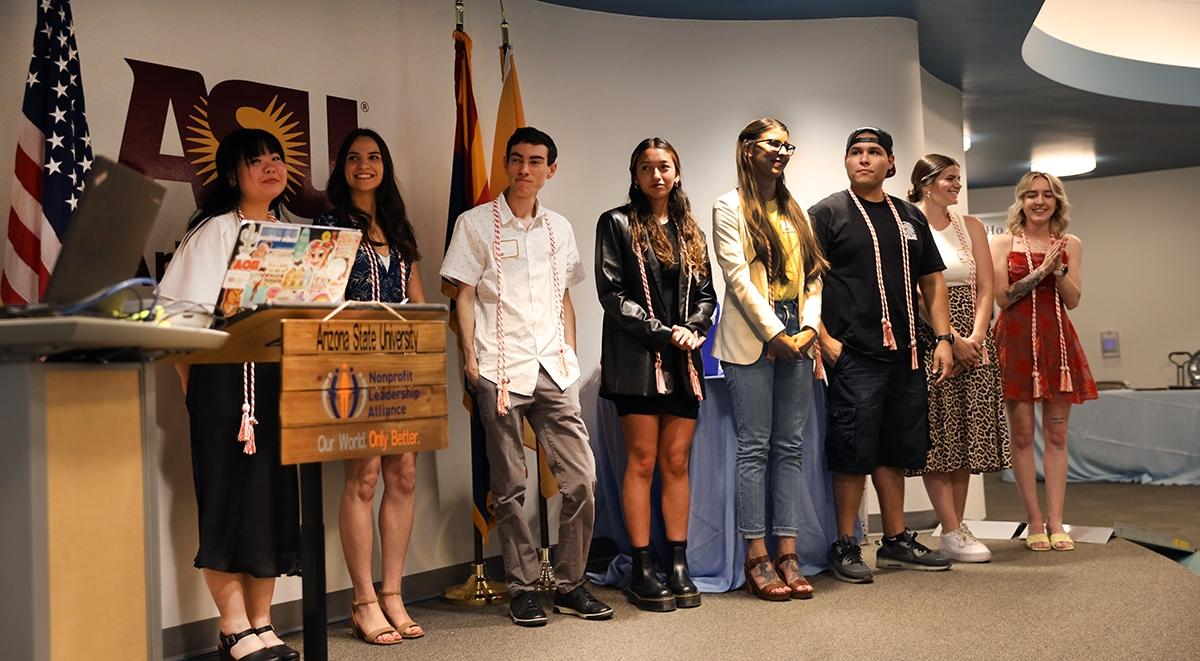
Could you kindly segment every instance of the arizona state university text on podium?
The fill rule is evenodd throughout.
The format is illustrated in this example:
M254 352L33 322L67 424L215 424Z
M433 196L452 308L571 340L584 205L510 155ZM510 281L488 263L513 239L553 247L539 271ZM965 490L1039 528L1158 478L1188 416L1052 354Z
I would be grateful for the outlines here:
M402 321L397 319L315 320L290 319L282 321L281 461L286 464L320 462L376 455L443 449L447 446L447 411L445 365L445 323L441 321Z

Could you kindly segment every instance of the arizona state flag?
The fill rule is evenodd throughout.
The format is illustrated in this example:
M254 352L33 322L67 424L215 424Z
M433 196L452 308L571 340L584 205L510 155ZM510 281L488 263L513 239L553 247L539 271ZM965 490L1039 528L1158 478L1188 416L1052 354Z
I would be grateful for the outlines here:
M492 153L490 189L494 198L503 192L507 186L507 176L505 167L506 145L508 139L516 129L526 125L520 88L512 46L507 43L500 45L500 61L502 88L497 115Z
M454 30L453 35L455 50L455 75L456 123L448 216L444 247L449 248L458 216L470 209L491 200L474 94L471 67L471 39L463 30ZM453 299L457 289L450 283L443 281L443 293Z
M449 247L457 219L463 212L491 200L473 89L471 66L471 40L464 31L456 29L453 33L455 52L454 76L455 80L456 121L451 184L445 240L445 249ZM484 442L484 430L476 412L474 400L468 397L463 402L470 412L472 470L472 518L481 535L486 536L495 524L490 491L490 470ZM448 281L443 281L442 292L451 299L451 308L458 288ZM457 335L459 330L452 316L451 327Z

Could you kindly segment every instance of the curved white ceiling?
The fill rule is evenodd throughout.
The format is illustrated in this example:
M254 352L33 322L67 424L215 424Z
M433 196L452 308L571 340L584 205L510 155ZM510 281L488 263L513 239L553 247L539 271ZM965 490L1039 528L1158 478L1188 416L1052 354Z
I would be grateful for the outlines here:
M1200 106L1200 0L1046 0L1022 46L1022 58L1034 70L1053 80L1082 90L1124 98L1179 105Z

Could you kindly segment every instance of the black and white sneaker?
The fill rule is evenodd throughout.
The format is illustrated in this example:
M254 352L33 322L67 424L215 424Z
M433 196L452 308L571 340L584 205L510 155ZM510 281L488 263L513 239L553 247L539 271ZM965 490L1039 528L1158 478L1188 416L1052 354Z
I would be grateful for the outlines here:
M828 560L830 572L836 579L851 583L873 583L873 574L862 558L861 548L853 537L846 536L838 539L831 546L828 556Z
M510 616L515 624L525 627L539 627L547 624L547 617L538 599L538 593L533 589L516 593L512 598L510 604Z
M556 613L573 615L588 620L607 620L613 616L612 608L595 597L581 584L569 592L556 592L553 608Z
M950 559L916 541L916 533L907 529L902 533L893 537L884 537L877 552L876 565L878 569L909 569L929 571L938 571L949 570L951 563Z

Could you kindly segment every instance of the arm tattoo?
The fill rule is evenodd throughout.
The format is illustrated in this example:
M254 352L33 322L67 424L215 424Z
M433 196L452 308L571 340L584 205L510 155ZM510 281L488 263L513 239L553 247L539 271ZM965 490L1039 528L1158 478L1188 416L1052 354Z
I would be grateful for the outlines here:
M1028 275L1012 285L1009 289L1007 296L1010 303L1014 303L1034 290L1039 282L1047 275L1039 269L1036 269Z

